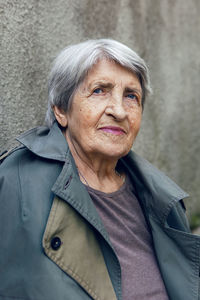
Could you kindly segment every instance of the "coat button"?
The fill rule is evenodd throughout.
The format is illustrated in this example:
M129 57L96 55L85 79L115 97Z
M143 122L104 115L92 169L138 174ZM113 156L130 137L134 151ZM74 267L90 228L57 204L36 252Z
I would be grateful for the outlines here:
M59 249L61 245L61 241L59 237L54 237L53 239L52 237L51 244L51 248L56 251L57 250Z

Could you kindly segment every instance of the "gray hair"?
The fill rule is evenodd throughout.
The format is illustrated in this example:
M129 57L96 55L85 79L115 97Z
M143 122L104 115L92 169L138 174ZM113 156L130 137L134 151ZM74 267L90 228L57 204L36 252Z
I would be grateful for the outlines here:
M54 112L52 108L56 106L66 112L69 110L73 97L79 86L87 75L89 70L100 60L104 58L111 60L128 69L136 75L140 82L142 90L142 105L143 107L147 95L151 90L148 69L143 59L135 52L123 44L111 39L99 39L95 40L89 40L75 45L71 45L62 50L55 60L49 77L48 94L48 109L46 115L45 122L50 128L55 120Z

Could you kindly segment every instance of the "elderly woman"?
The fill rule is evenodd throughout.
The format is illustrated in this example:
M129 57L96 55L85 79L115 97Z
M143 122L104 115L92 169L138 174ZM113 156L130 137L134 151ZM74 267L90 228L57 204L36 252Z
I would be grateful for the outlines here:
M91 299L106 300L167 300L198 300L199 286L199 266L200 238L190 234L184 212L183 198L187 196L178 186L147 162L131 151L132 145L139 131L145 99L150 90L148 71L144 61L134 52L124 45L113 40L91 40L65 48L56 59L49 79L49 103L46 119L47 126L33 129L22 135L18 140L22 145L3 156L0 172L0 229L1 244L0 267L0 299L37 300L87 300Z

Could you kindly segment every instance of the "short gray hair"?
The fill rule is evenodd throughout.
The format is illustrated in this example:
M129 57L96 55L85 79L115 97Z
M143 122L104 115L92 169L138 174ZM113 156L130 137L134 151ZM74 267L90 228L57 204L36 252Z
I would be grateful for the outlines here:
M149 76L149 72L146 64L140 56L128 47L121 43L111 39L98 39L94 40L88 40L79 44L71 45L62 50L55 60L49 77L48 94L48 109L46 115L45 122L50 128L55 120L54 112L52 108L55 106L67 112L70 107L73 97L77 89L87 75L89 70L100 60L104 58L111 60L128 69L136 75L140 82L142 90L142 103L143 107L147 95L151 90Z

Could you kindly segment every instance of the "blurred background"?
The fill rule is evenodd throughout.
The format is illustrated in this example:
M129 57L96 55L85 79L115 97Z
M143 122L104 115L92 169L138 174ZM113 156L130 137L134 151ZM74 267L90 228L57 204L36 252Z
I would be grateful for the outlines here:
M200 226L200 0L194 0L75 0L0 0L0 144L0 152L16 145L14 138L27 129L43 124L47 103L47 80L53 59L61 49L70 44L80 42L90 38L113 38L129 46L145 59L150 69L151 80L154 93L147 101L144 111L142 128L133 148L136 152L144 157L164 172L191 195L185 202L192 227Z

